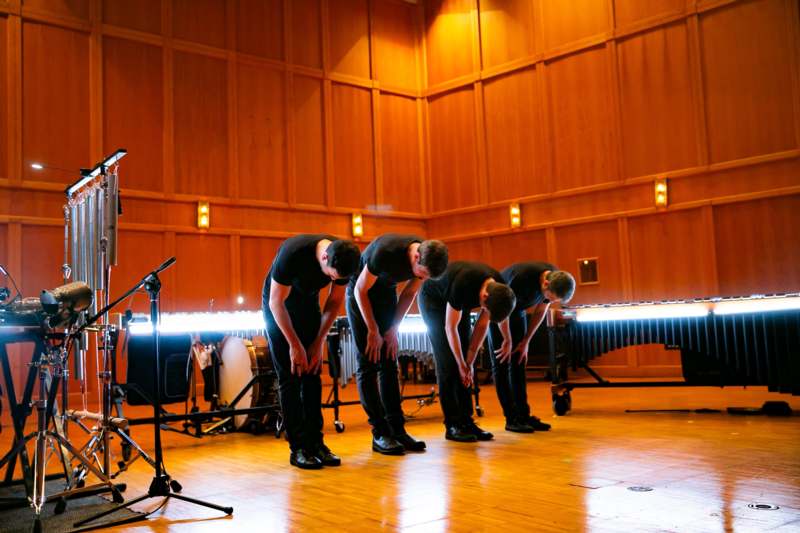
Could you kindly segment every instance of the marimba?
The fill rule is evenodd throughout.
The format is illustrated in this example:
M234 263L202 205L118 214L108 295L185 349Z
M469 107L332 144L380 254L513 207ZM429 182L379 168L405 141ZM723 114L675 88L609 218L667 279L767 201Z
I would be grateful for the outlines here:
M553 382L553 406L556 413L563 416L571 407L570 391L574 388L601 387L690 386L732 386L765 385L773 392L800 394L800 294L777 295L728 298L712 298L680 301L628 303L574 306L564 310L561 315L567 320L557 321L551 318L548 325L551 370ZM684 382L610 382L602 378L588 365L591 360L613 350L642 344L661 344L669 349L680 349ZM583 367L596 379L596 383L576 383L568 381L567 371L570 366L573 370Z

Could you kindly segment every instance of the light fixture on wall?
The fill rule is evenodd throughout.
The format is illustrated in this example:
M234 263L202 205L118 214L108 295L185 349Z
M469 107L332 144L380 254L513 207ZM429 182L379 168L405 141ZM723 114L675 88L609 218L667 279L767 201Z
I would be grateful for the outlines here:
M668 203L668 187L667 178L659 178L655 180L654 185L655 205L658 207L667 207Z
M359 213L352 213L352 235L357 238L362 237L364 232L363 221L363 216Z
M244 303L244 297L241 295L239 295L236 300L237 304L239 305L243 305Z
M200 229L209 229L210 225L210 206L209 202L203 201L199 201L197 207L197 227Z
M518 203L512 203L509 208L510 224L512 228L517 228L521 227L521 211L520 207Z

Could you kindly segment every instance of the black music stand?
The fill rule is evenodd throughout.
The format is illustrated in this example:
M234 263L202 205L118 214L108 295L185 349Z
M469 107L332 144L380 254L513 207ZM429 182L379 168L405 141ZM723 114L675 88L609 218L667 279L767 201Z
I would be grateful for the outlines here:
M150 498L159 497L165 497L165 502L170 498L174 498L194 504L221 511L228 515L233 514L233 508L221 506L186 496L178 493L182 490L182 486L167 473L163 461L163 450L161 442L161 412L160 385L161 381L159 359L159 296L161 284L158 274L176 261L173 256L146 276L133 288L115 303L120 301L143 286L147 290L150 300L150 318L153 329L154 368L153 373L156 392L153 404L154 420L155 473L147 493L103 512L75 523L73 527L80 527L115 512ZM110 527L146 519L148 515L142 515L102 524L103 527Z

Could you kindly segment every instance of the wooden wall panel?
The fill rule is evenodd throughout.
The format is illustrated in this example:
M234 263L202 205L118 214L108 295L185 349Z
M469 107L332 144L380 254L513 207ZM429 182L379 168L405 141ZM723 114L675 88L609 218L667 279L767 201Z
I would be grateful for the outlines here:
M8 126L8 110L6 106L8 105L7 82L7 63L6 59L7 51L7 17L0 15L0 110L0 130L3 138L0 142L0 179L5 178L9 178L8 171L8 144L7 136L9 131Z
M103 42L103 153L108 154L120 147L127 149L129 154L121 166L122 186L131 189L159 191L163 189L163 89L162 48L126 40L106 37Z
M456 241L451 242L445 241L448 248L448 257L450 262L463 260L468 261L478 261L486 263L490 259L486 257L483 239L472 239L468 240Z
M528 0L481 0L480 5L480 27L482 62L484 68L490 67L532 55L534 51L534 44L532 28L534 27L534 3Z
M283 239L242 237L240 242L241 256L241 293L245 300L243 307L247 309L260 309L262 292L264 280L270 268L275 255Z
M183 234L175 237L177 262L174 267L175 273L175 298L180 304L181 311L209 311L212 298L214 310L226 310L234 308L235 296L231 292L231 269L229 236Z
M617 27L624 27L656 16L679 12L686 9L686 0L614 0L614 8L615 22Z
M173 12L173 36L176 38L222 48L226 46L226 0L171 0Z
M37 23L24 22L22 30L23 38L23 115L22 119L24 176L28 179L61 183L67 183L76 180L78 169L91 165L89 149L89 39L87 34ZM30 163L35 161L51 167L57 167L68 171L49 169L38 171L31 169Z
M373 21L375 49L373 51L373 57L375 76L381 82L382 86L393 86L412 89L418 89L418 83L416 45L417 23L417 8L411 5L392 1L381 0L373 2Z
M380 96L380 114L383 197L383 203L389 210L416 213L422 213L422 196L420 174L421 173L418 141L419 127L417 116L417 105L414 99L386 94Z
M321 11L320 0L293 0L287 3L290 10L291 22L291 62L317 68L322 68L321 25Z
M236 11L236 48L239 52L279 60L284 59L283 6L283 0L237 0Z
M287 202L285 98L285 77L284 72L265 67L240 63L237 68L237 113L238 165L240 197L244 198Z
M495 236L490 238L491 258L491 264L500 271L514 263L526 261L547 261L546 235L544 230L517 232L511 234Z
M594 48L548 64L545 73L549 91L551 135L554 178L558 191L610 181L614 178L612 159L615 147L612 141L612 102L607 61L609 52L604 48Z
M603 0L573 0L569 2L563 2L559 0L541 0L542 26L544 30L544 43L546 49L552 48L600 34L610 29L608 3Z
M161 0L103 0L103 19L105 23L113 25L156 34L161 34Z
M792 95L791 51L796 42L790 36L785 18L788 14L783 0L763 0L752 2L741 2L703 15L700 20L703 68L710 155L712 162L716 162L775 152L797 147L794 129L793 104L798 95Z
M425 2L426 18L426 40L428 84L433 85L472 73L479 66L473 64L474 29L474 12L476 4L475 0L433 0Z
M38 297L43 289L50 289L63 285L63 279L61 267L63 261L63 228L58 226L33 226L23 225L21 240L21 260L22 272L10 272L15 278L24 297L34 296Z
M112 269L111 293L112 297L117 297L129 289L161 263L170 255L164 251L165 238L163 233L126 230L121 230L119 234L118 265ZM146 293L140 293L121 305L115 312L122 312L129 307L135 312L147 313L149 309L149 300ZM164 298L169 293L175 292L164 277L163 282ZM181 258L182 261L192 262L191 258Z
M557 256L555 263L560 269L570 272L578 279L578 260L585 258L597 258L598 268L598 284L578 285L572 302L576 304L593 303L604 303L624 300L623 279L617 221L610 221L555 228L555 237Z
M227 66L222 60L176 51L174 58L174 123L175 145L175 192L216 196L225 196L228 191L228 149Z
M322 116L322 83L317 79L298 76L293 77L293 99L292 103L294 139L295 147L293 156L295 168L295 194L297 202L303 204L324 205L326 197L326 186L324 164L324 154Z
M675 24L637 35L620 43L618 51L622 115L621 120L623 151L623 167L625 176L632 177L646 175L669 170L692 167L698 165L698 159L693 110L693 104L686 24Z
M20 2L26 8L30 8L42 12L50 13L58 15L86 20L89 20L89 12L90 0L24 0Z
M541 125L542 117L540 103L541 99L536 82L536 74L533 69L526 69L509 75L496 78L484 84L484 106L489 185L488 194L490 202L549 192L552 186L544 167L540 148L543 142Z
M713 246L709 241L701 210L693 209L633 218L629 220L631 267L631 275L634 300L656 300L707 296L714 292L713 273Z
M0 264L9 269L8 261L9 257L8 250L8 224L0 224ZM9 290L13 290L13 287L9 285ZM16 277L16 273L10 273ZM7 283L4 279L4 283L8 284Z
M338 207L348 207L356 209L363 209L376 204L374 166L372 119L372 96L369 90L336 83L333 87L333 128L332 137L334 161L334 170L335 202Z
M429 101L430 160L431 170L430 175L433 211L442 211L479 204L479 197L474 94L473 89L461 89Z
M369 13L368 0L338 0L334 2L330 2L328 11L330 31L330 67L332 71L364 78L370 78L370 50L369 27Z
M720 294L725 295L739 295L800 292L800 203L800 196L795 195L714 207L714 227Z

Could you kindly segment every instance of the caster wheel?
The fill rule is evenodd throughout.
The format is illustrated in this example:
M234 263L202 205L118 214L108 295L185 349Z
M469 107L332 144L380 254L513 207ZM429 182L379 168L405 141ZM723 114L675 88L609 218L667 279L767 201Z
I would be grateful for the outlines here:
M476 409L476 413L479 417L483 417L484 415L484 411L482 407L480 406L476 406L475 411Z
M335 429L337 433L343 433L345 430L345 425L344 423L340 421L335 421L337 422L334 422Z
M170 487L172 491L176 493L180 493L182 489L182 485L178 482L175 480L171 480L170 483Z
M121 493L117 490L113 490L112 493L112 497L114 502L118 504L124 503L124 498Z
M42 526L41 519L37 517L34 521L32 529L33 533L41 533L43 530Z
M560 416L564 416L568 411L568 403L561 396L557 396L553 398L553 410L556 415Z
M66 509L67 504L65 499L61 498L56 502L56 504L54 510L54 514L62 514Z

